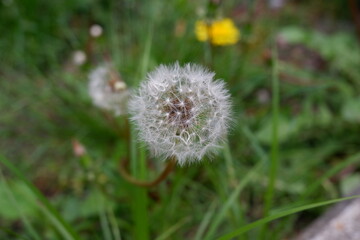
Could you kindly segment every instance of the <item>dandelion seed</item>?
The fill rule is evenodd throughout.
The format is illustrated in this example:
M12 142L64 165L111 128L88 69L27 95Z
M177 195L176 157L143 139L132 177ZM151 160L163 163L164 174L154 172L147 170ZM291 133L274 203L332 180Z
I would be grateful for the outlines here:
M111 111L117 116L127 113L127 103L129 95L129 92L124 81L122 81L118 74L108 65L103 65L105 66L100 66L93 70L89 76L89 84L88 89L90 97L92 98L93 104L100 108Z
M133 120L137 126L141 140L147 143L152 153L156 156L161 156L165 158L171 157L175 157L180 166L194 161L200 161L204 156L215 152L224 140L226 136L229 123L231 116L230 112L231 106L229 93L224 86L224 82L220 80L213 80L215 74L198 65L188 64L182 67L178 63L168 66L162 65L148 75L147 79L141 85L137 93L132 96L129 103L129 108ZM156 86L164 86L161 92ZM180 89L188 89L192 91L180 91Z

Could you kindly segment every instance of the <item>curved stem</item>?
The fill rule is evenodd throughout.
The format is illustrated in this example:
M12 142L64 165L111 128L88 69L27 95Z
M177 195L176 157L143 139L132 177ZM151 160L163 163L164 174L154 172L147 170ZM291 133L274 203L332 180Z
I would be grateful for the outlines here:
M360 13L358 3L357 4L356 0L348 0L349 7L352 15L355 27L359 41L360 41Z
M125 161L121 161L119 165L119 171L123 178L130 183L142 187L151 187L155 186L161 182L166 179L167 176L171 173L173 169L176 164L176 162L174 158L171 158L167 163L166 167L164 169L159 176L155 179L151 181L142 181L135 178L128 173L123 163L127 162Z

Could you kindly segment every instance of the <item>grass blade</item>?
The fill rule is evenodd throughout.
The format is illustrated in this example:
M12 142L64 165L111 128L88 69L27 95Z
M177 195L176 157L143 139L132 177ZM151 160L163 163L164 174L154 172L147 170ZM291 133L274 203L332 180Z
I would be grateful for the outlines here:
M166 231L163 233L158 237L154 240L164 240L171 239L170 236L179 229L191 219L188 217L186 217L171 227Z
M206 229L209 224L211 219L213 216L215 212L215 208L216 204L215 200L210 206L208 211L207 212L204 216L196 233L194 240L199 240L203 239L202 237Z
M26 237L23 236L18 233L15 232L0 226L0 231L7 233L7 234L12 236L17 238L15 239L17 240L31 240L30 238Z
M273 90L272 97L272 135L271 150L270 159L269 178L269 182L267 190L265 194L264 213L263 213L265 217L268 216L271 209L273 205L275 192L275 184L277 177L279 162L279 147L278 136L279 114L279 89L278 70L278 66L277 51L275 45L272 52L273 57L272 80L272 92ZM264 240L268 226L264 225L259 237Z
M262 166L263 162L259 162L252 170L247 173L247 174L237 186L232 193L228 199L219 210L217 214L214 215L216 216L212 222L212 223L209 228L209 230L204 239L213 239L213 236L218 227L226 215L227 212L230 208L234 202L235 202L241 191L250 181L253 176L254 176L255 172L259 170Z
M7 182L7 181L4 176L1 169L0 170L0 176L9 200L13 203L14 207L19 213L20 217L23 222L25 227L33 239L38 240L42 239L40 237L33 227L31 223L23 212L18 206L18 202Z
M237 236L245 233L250 230L263 225L272 221L289 215L307 210L314 208L323 206L347 200L358 198L360 197L360 195L355 195L349 197L341 198L315 203L310 204L299 207L293 208L273 215L263 218L252 223L246 225L237 229L218 238L218 240L229 240Z
M333 176L338 172L347 167L359 161L360 159L360 153L358 153L356 154L351 156L347 158L338 164L337 164L331 168L316 181L310 185L302 198L304 199L310 196L321 184L321 183L327 179L328 179Z
M270 160L269 183L268 188L265 197L264 216L268 215L271 208L272 208L274 196L275 187L275 183L277 176L277 171L279 163L279 159L278 155L279 151L278 134L278 129L279 107L279 85L277 69L277 55L275 47L273 53L273 62L272 85L273 92L272 101L272 134L271 155Z
M63 237L63 239L70 240L76 240L80 239L75 232L71 227L62 217L45 196L24 176L22 172L21 172L9 161L2 155L0 155L0 162L8 168L11 172L13 174L19 178L19 179L25 183L25 184L31 191L40 201L41 210L45 210L46 215L53 224L54 226L59 232Z
M121 235L120 228L117 222L113 209L109 208L108 209L108 216L113 235L115 240L121 240Z
M112 240L112 237L110 228L109 223L106 212L106 206L104 205L104 201L102 197L102 196L98 198L99 207L98 205L98 207L100 223L104 240Z

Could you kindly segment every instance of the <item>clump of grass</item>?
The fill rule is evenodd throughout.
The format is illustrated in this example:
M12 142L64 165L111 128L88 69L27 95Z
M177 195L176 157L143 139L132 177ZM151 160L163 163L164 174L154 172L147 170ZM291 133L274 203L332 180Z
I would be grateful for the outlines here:
M335 9L346 9L345 2L327 3L329 5L302 3L284 6L284 12L270 12L255 3L238 5L237 1L223 1L222 5L199 1L193 5L181 0L171 2L155 1L142 3L125 0L120 2L100 3L93 1L86 4L82 1L47 3L28 1L22 5L10 0L8 5L0 8L1 31L5 37L0 40L1 53L0 87L2 91L0 98L0 146L5 157L0 157L7 184L1 184L10 197L21 195L11 184L20 180L40 202L36 207L42 211L25 211L19 206L17 216L23 223L5 218L0 221L10 232L0 232L0 238L9 239L15 226L19 235L35 238L68 239L106 238L163 239L232 239L254 239L262 235L252 229L262 227L263 235L273 239L285 238L295 233L295 226L308 224L299 219L300 212L310 218L321 213L319 207L342 200L342 182L349 176L358 176L359 114L357 107L359 86L357 82L359 59L356 53L358 44L353 33L334 27L332 36L306 29L312 28L311 17L324 7L331 10L333 14L326 16L333 22L349 19L343 11L339 15ZM137 87L147 72L160 64L194 62L209 66L227 84L233 99L235 123L222 154L216 155L216 160L178 169L163 182L152 189L137 188L123 180L118 171L118 160L126 157L131 158L128 168L131 175L139 180L154 179L163 166L157 159L149 159L145 146L137 141L134 126L128 131L126 116L104 118L103 113L94 107L87 91L87 75L103 59L110 59L128 87ZM231 18L241 32L241 39L232 45L219 47L199 42L194 34L196 21L204 17L198 14L205 11L205 15L214 19L218 16ZM316 51L325 64L321 68L309 67L303 59L294 59L291 48L301 53L305 47L310 52ZM71 142L75 137L86 147L90 163L82 165L81 160L71 154ZM88 58L82 66L67 67L75 50L81 50ZM270 51L279 28L292 42L280 41L277 45L278 57ZM94 23L102 26L103 34L95 39L87 32ZM49 179L55 179L50 195L41 187ZM315 54L307 54L304 60L309 60ZM296 27L284 28L290 22ZM235 14L242 9L246 9L241 15ZM33 201L25 197L19 201ZM93 46L87 49L90 39Z

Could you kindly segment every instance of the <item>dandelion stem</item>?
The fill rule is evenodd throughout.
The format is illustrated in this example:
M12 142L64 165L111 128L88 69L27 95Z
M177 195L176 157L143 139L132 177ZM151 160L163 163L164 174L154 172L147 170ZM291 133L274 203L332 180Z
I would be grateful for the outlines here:
M176 163L175 159L171 158L167 163L167 164L164 169L157 178L151 181L145 181L139 180L130 175L127 171L124 165L128 162L126 161L120 161L119 167L119 171L123 178L130 183L142 187L152 187L157 185L167 178L166 177L172 172L172 171Z

